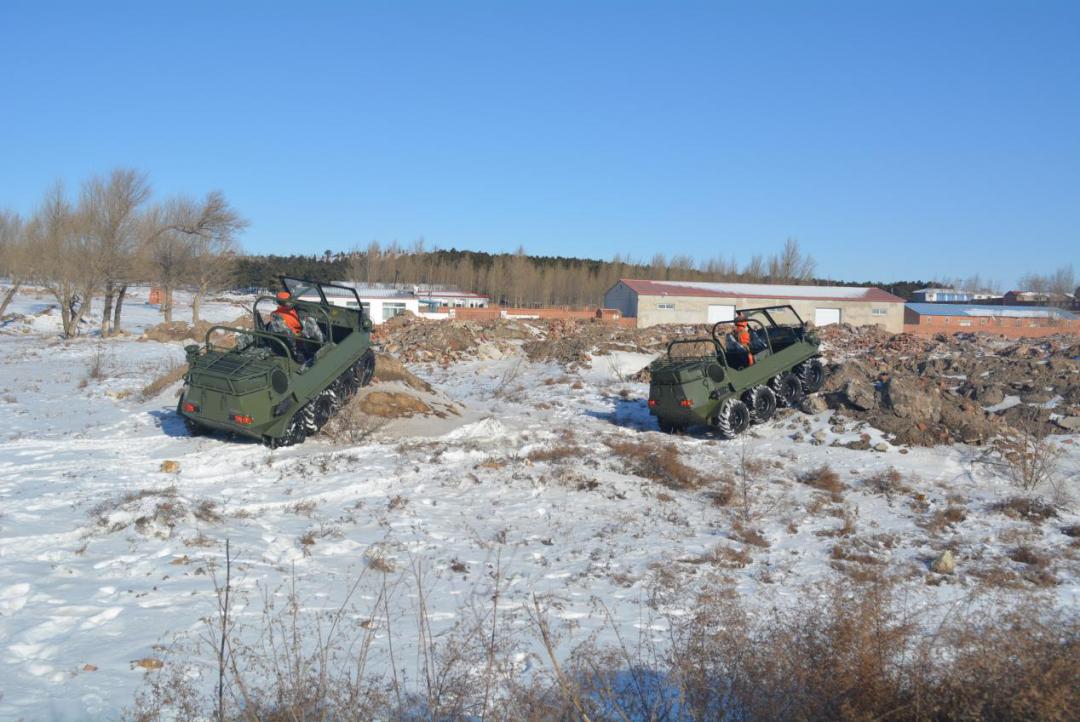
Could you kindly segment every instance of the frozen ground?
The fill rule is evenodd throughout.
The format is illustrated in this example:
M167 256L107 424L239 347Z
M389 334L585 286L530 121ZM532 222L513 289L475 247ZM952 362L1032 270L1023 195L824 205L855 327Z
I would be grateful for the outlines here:
M1062 500L1057 517L1043 522L1012 518L992 506L1017 493L968 446L858 451L829 445L870 433L872 446L883 439L873 430L836 425L827 411L812 417L794 411L734 442L704 436L661 437L644 404L647 385L622 380L649 359L638 355L597 358L591 369L574 373L512 357L412 369L465 408L460 418L396 420L359 447L339 447L320 439L283 451L215 437L189 438L173 414L176 388L144 401L138 391L182 359L182 345L89 337L63 342L47 298L23 293L11 310L25 316L0 328L0 484L0 719L112 719L124 707L176 634L197 633L216 606L210 571L220 567L226 537L232 545L241 619L256 625L263 595L277 598L293 582L307 610L331 608L359 578L358 607L373 604L381 585L391 585L391 601L376 616L404 641L415 637L419 588L437 638L500 586L500 615L526 638L528 608L537 594L561 629L561 650L591 635L664 635L664 618L678 616L705 586L722 585L760 608L795 603L811 582L840 576L893 576L930 609L991 586L997 593L1048 595L1063 607L1080 603L1080 549L1061 529L1080 522L1074 501ZM676 489L634 475L612 443L676 444L679 458L707 479L698 489ZM126 310L125 329L136 332L161 320L141 289ZM833 495L796 481L799 475L824 463L839 474L841 490ZM1075 498L1080 448L1063 437L1065 492ZM955 575L933 575L927 564L947 547L959 558ZM207 303L205 318L224 321L239 315L234 304ZM1037 569L1010 556L1023 545L1048 560ZM405 643L397 662L408 671L417 661ZM897 469L900 479L884 492L881 471ZM723 506L714 501L731 482L738 493ZM165 460L178 461L178 472L161 471Z

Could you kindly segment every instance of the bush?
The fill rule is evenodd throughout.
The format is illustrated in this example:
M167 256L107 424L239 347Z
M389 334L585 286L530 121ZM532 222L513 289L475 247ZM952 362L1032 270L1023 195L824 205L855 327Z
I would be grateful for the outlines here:
M651 480L677 490L696 489L704 484L705 480L697 470L680 461L677 447L670 443L618 441L610 441L606 443L616 455L622 459L628 473Z
M844 487L839 476L829 465L826 464L798 475L798 482L829 493L834 501L840 501Z

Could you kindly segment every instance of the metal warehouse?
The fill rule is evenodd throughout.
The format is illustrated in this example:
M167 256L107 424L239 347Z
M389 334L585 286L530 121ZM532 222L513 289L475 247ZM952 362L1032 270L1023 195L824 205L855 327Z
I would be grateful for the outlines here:
M666 281L622 279L605 293L604 306L620 311L624 317L636 318L638 327L675 323L695 324L731 320L736 309L774 305L791 305L802 318L819 326L837 323L847 323L853 325L879 325L891 332L902 332L904 324L904 300L880 289L871 287L859 287Z
M922 335L933 335L938 333L981 332L1000 334L1011 337L1035 337L1058 333L1080 333L1080 317L1073 313L1054 307L983 305L968 304L908 303L905 309L905 331Z

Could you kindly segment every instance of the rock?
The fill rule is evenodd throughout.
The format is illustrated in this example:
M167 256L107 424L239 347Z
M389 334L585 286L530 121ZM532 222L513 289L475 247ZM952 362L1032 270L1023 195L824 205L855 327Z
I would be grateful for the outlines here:
M887 452L889 449L889 445L885 442L879 442L873 446L873 450L877 452Z
M955 569L955 560L950 550L946 550L932 562L930 566L931 571L940 574L952 574Z
M865 411L872 409L877 405L877 397L873 387L870 383L862 379L855 378L848 381L840 392L849 405L858 410Z
M160 471L164 473L179 473L180 469L180 465L178 461L172 460L164 460L160 466Z
M1025 403L1034 404L1043 404L1049 402L1054 396L1044 390L1035 390L1021 395L1021 401Z
M1000 384L989 384L976 389L975 399L983 406L993 406L1004 401L1005 396L1005 392L1003 388Z
M83 665L82 671L87 672L93 672L98 670L98 667L96 665L89 663Z
M843 446L849 449L863 451L870 449L870 436L864 433L860 435L859 439L845 443Z
M1057 419L1055 423L1062 428L1071 431L1080 431L1080 416L1070 416Z
M803 399L800 405L800 410L808 414L815 414L827 410L828 406L824 398L816 393Z
M922 422L936 422L940 418L942 402L939 390L922 380L904 379L893 377L883 385L882 394L883 406L892 410L896 416Z
M823 430L818 430L812 434L812 439L817 442L822 443L826 440L827 436L827 432Z

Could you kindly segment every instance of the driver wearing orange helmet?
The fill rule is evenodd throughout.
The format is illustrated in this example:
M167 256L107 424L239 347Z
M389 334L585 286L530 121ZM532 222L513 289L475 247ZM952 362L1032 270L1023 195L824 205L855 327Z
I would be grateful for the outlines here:
M297 310L288 304L291 298L291 294L287 291L279 291L276 295L279 304L272 314L279 317L288 329L295 335L299 335L302 329L302 325Z

